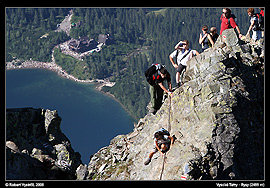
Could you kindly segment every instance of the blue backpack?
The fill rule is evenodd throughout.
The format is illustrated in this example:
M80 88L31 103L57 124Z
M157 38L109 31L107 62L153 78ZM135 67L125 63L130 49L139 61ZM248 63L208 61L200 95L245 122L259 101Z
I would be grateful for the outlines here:
M164 134L162 135L166 135L170 136L170 135L169 131L163 128L162 128L158 130L154 133L154 134L158 132L162 132Z

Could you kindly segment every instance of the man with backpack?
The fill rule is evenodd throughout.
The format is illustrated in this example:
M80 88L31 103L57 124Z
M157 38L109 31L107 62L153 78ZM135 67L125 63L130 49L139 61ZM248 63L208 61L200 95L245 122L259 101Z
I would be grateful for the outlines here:
M163 95L164 90L169 96L172 95L172 89L170 73L160 64L152 64L152 66L145 71L146 80L150 85L149 91L151 96L151 104L149 112L155 114L159 108L161 107L162 103ZM166 80L168 84L169 88L169 90L167 90L163 84L163 81Z
M199 53L195 50L191 50L189 47L189 41L187 40L182 40L184 41L180 41L175 47L175 51L170 54L169 58L173 66L177 69L176 78L176 84L177 84L176 88L180 87L183 83L182 81L182 79L180 83L180 76L184 69L185 70L187 66L187 61L193 57L195 55L199 55ZM173 58L176 58L176 64Z
M151 153L150 151L150 153L149 156L145 162L144 164L147 165L150 163L152 158L154 154L158 151L160 152L161 156L171 148L175 138L170 136L170 134L166 129L162 128L160 129L154 133L154 137L155 146Z
M224 30L231 28L236 28L236 29L239 34L239 38L241 39L242 35L239 28L236 23L235 21L235 17L236 18L234 14L232 14L230 9L228 8L224 8L223 11L223 13L220 19L221 21L220 36Z
M261 37L261 31L263 28L262 23L261 25L259 21L260 21L263 19L259 20L261 19L259 18L263 16L260 14L254 14L254 8L249 8L247 11L249 16L251 17L250 22L251 23L246 35L247 36L251 35L250 34L251 29L253 31L252 35L252 39L255 41L259 40Z

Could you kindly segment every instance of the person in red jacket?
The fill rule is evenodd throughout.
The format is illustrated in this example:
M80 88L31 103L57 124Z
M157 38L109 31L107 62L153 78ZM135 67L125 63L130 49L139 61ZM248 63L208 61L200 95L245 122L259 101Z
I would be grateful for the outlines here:
M260 13L264 18L264 8L258 8L261 10ZM264 37L264 31L261 31L261 37Z
M264 8L258 8L261 10L260 13L264 18Z
M231 13L231 10L228 8L224 8L223 11L223 13L220 19L221 21L220 36L224 30L231 28L236 28L236 29L239 34L239 38L243 37L242 36L242 35L239 28L236 23L234 19L234 17Z

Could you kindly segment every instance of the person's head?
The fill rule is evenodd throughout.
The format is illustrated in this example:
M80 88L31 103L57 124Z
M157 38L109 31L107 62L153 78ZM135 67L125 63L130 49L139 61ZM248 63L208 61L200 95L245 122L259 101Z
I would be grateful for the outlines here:
M214 35L218 32L217 31L216 27L211 27L210 29L210 33L213 35Z
M223 11L224 16L227 18L229 18L231 15L231 10L228 8L224 8Z
M249 8L247 11L249 16L253 16L254 14L254 8Z
M206 25L205 24L202 28L203 33L206 33L208 30L208 26Z
M167 74L167 71L164 67L160 69L160 73L162 74L160 74L162 78L165 78Z
M156 132L154 135L155 138L157 139L161 139L162 135L162 133L160 132Z
M183 48L186 50L190 49L189 48L189 41L187 40L183 40L182 45L183 43Z

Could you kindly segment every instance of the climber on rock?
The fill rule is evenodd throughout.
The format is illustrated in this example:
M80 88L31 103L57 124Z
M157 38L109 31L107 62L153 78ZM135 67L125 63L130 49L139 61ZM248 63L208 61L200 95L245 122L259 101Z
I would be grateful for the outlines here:
M155 146L152 151L152 153L151 151L147 160L146 160L144 164L147 165L150 163L152 158L154 154L158 151L160 152L161 156L171 148L173 143L174 143L175 137L173 136L174 137L169 136L169 135L168 131L163 128L154 133L155 140L154 138Z
M175 51L170 54L169 58L173 66L177 69L176 78L176 84L177 84L176 88L181 87L179 86L183 85L183 81L180 79L181 73L185 70L186 70L187 65L187 61L193 57L195 55L199 55L199 53L195 50L191 50L189 47L189 41L187 40L182 40L184 41L180 41L175 47ZM174 60L175 59L172 59L176 57L176 64Z
M151 113L155 114L162 104L163 94L164 90L170 97L172 94L172 88L170 74L162 65L158 64L152 64L152 66L145 71L146 80L150 85L149 91L151 96L151 102L150 113ZM165 81L166 79L169 87L169 90L167 90L163 84L164 79Z

